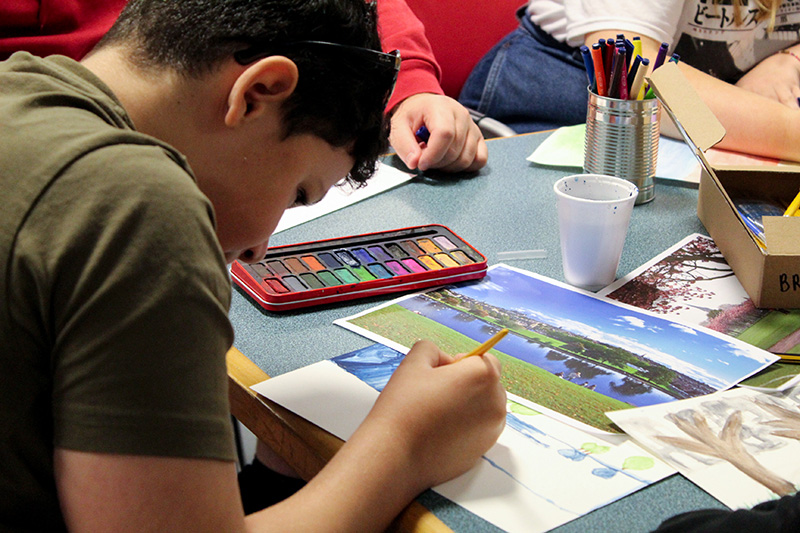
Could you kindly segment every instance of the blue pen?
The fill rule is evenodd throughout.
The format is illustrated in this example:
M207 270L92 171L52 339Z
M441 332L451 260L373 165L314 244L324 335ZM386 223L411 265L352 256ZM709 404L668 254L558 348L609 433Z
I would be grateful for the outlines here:
M415 132L415 136L419 142L427 142L430 136L430 132L424 124Z
M632 60L633 62L634 47L633 43L628 39L626 37L623 41L623 43L625 47L626 53L626 57L628 60L628 64L630 64Z
M627 84L629 88L633 86L637 71L640 67L642 61L642 57L640 55L636 55L629 69L627 76Z
M605 44L606 40L604 39L599 39L597 43L598 45L599 43L600 53L603 58L603 68L606 81L608 78L606 64L605 65L606 59L606 48Z
M582 45L580 49L583 59L585 68L587 75L588 85L594 88L594 68L593 61L591 56L591 52L588 46Z

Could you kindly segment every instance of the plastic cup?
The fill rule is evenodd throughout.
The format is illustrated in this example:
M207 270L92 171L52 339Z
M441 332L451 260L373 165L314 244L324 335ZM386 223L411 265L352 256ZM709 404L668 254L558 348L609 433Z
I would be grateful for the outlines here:
M619 263L633 207L639 192L636 184L624 179L598 174L579 174L565 177L557 181L553 186L556 194L564 278L569 284L591 291L599 290L614 281Z

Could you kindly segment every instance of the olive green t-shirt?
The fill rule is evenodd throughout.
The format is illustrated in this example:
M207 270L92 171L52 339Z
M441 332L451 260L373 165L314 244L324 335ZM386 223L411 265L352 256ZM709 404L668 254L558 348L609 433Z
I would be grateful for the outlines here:
M53 447L103 453L235 459L228 402L225 356L234 335L227 315L231 292L224 258L214 232L213 206L198 188L184 158L170 147L137 131L119 102L100 80L78 63L58 55L42 59L20 52L0 64L0 405L0 530L50 530L63 528L53 476Z

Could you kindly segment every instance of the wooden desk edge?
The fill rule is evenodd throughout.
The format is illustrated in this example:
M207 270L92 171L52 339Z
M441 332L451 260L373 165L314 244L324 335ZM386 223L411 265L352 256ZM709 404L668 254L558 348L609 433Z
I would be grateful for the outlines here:
M232 414L258 438L266 443L282 457L306 480L314 476L340 448L343 441L301 417L257 394L250 387L270 377L236 348L232 347L227 354L230 406ZM415 533L444 533L452 531L424 506L414 501L396 519L390 530Z

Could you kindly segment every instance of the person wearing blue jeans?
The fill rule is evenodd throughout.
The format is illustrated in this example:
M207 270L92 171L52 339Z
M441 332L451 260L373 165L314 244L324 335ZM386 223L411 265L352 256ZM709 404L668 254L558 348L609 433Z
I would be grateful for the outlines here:
M723 149L800 162L800 41L796 29L800 24L800 14L794 2L783 0L766 0L747 4L725 0L638 0L632 3L613 0L530 0L516 13L521 25L492 49L478 64L466 82L459 99L462 103L509 125L520 133L585 122L588 79L579 49L581 45L590 46L602 39L615 39L619 33L631 40L639 38L643 57L654 61L663 42L669 44L669 54L676 53L680 56L678 69L723 125L727 134L717 146ZM670 120L662 120L661 133L673 137L680 136Z
M568 125L583 123L586 119L587 93L587 76L579 49L557 41L531 21L524 7L516 12L520 23L518 28L506 36L485 55L475 67L462 88L459 99L462 104L503 122L519 133L546 130ZM537 72L535 76L529 75L532 68Z

